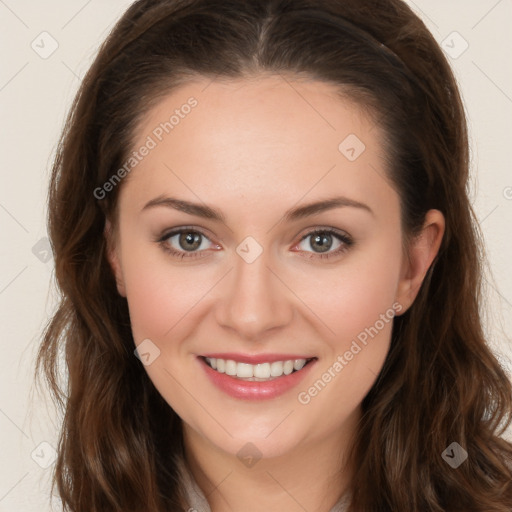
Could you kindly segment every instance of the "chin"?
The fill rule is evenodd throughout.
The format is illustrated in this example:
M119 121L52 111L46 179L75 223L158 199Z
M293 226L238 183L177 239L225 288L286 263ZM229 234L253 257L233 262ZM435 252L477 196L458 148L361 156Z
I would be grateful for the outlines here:
M279 419L271 418L254 420L254 418L247 417L229 421L229 417L224 417L225 425L229 425L229 434L221 428L213 429L209 421L204 425L188 426L201 436L205 442L214 446L219 450L236 457L242 461L246 457L251 457L257 459L263 458L267 459L284 456L302 445L306 438L297 431L297 424L292 424L285 420L286 414L282 414Z

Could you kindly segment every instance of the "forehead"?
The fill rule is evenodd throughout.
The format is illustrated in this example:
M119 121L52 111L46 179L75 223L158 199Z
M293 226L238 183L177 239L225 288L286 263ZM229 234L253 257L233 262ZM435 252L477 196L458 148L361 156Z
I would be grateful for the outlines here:
M179 190L191 197L191 191L196 197L221 200L229 194L244 197L247 203L263 203L273 198L285 200L285 196L296 201L306 194L331 193L333 188L359 199L363 197L378 200L386 199L382 195L394 193L385 177L383 154L380 132L365 111L352 101L340 95L339 89L332 84L311 80L294 80L283 75L250 79L223 81L198 80L184 85L168 94L144 117L135 134L133 150L137 151L145 145L151 148L130 172L127 194L140 204L148 195Z
M290 152L307 142L306 150L322 141L324 148L328 146L337 150L340 137L357 131L361 138L368 138L365 132L374 130L371 120L353 101L341 96L340 89L332 84L313 80L294 80L283 75L234 80L210 81L205 80L188 83L171 92L149 111L137 129L135 145L142 143L147 135L151 134L169 147L174 146L174 151L179 153L182 139L192 136L196 140L218 149L228 146L232 155L236 150L237 142L243 143L245 151L252 146L257 154L260 144L269 147L289 148Z

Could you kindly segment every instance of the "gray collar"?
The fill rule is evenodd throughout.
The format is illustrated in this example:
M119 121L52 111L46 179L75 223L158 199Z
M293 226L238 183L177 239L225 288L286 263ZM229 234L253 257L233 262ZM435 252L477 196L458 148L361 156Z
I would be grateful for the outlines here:
M183 459L180 459L178 464L185 488L185 497L187 501L187 505L195 512L212 512L204 494L188 469ZM331 509L329 512L346 512L347 507L350 499L350 492L346 492L340 499Z

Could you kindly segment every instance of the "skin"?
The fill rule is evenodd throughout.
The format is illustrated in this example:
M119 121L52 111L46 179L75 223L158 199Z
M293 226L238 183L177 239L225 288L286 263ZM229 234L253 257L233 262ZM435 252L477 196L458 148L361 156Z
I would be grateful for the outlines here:
M156 388L184 422L187 463L214 511L329 511L346 488L353 470L344 458L360 418L360 403L375 381L389 350L392 322L387 323L308 404L299 403L297 394L308 389L348 349L355 337L398 302L402 314L410 307L438 250L444 231L444 217L437 209L428 212L422 234L410 245L407 258L402 245L399 197L385 175L380 131L355 103L340 97L331 84L266 76L234 81L193 81L172 92L148 114L137 130L134 148L140 147L153 130L193 95L199 104L145 157L121 184L115 229L107 222L109 257L120 294L127 298L136 346L148 337L161 353L146 369ZM299 386L275 399L256 402L232 398L210 384L196 357L212 351L247 353L298 353L317 356L315 367ZM199 251L203 257L183 259L173 257L155 240L171 228L188 227L204 233ZM286 209L340 194L367 205L372 211L345 206L291 222L282 220ZM226 224L160 206L141 211L146 203L162 194L212 206L224 212ZM301 239L316 228L334 228L350 235L354 242L345 252L324 260L312 237ZM337 146L350 134L355 134L367 147L355 161L349 161ZM263 253L249 265L235 250L248 235L261 245ZM236 454L248 441L254 444L263 456L252 468L245 467ZM177 235L166 242L176 250L188 254ZM333 236L331 254L342 244Z

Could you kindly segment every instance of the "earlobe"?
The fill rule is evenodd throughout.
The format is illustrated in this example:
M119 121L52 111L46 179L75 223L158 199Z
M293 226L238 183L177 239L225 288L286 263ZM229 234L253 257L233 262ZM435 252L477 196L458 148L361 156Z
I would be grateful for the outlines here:
M107 219L105 224L104 235L106 242L106 256L114 275L118 292L121 296L126 297L126 293L119 255L118 254L118 245L115 239L115 234L111 223L109 219Z
M429 210L426 215L424 224L421 233L412 240L408 249L408 253L402 264L401 275L397 290L397 296L396 300L403 306L402 314L410 308L419 292L426 275L433 263L439 251L445 230L445 222L444 215L438 210Z

